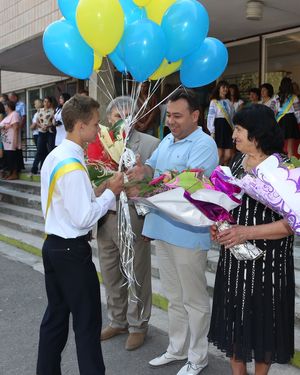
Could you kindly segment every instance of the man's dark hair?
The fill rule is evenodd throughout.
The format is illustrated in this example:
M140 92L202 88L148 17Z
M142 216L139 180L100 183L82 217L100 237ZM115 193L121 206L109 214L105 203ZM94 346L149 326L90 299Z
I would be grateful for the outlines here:
M248 139L251 141L255 140L257 143L257 148L262 150L266 155L270 155L274 153L282 153L284 144L284 135L275 118L273 110L262 104L253 104L248 107L246 107L237 112L233 118L233 123L242 127L248 131Z
M63 121L66 131L71 132L73 131L74 126L77 121L81 121L85 123L89 122L93 115L93 110L98 110L100 106L98 102L92 98L87 96L76 94L64 104L62 111L62 117Z
M187 101L190 112L195 112L193 111L199 110L199 96L192 90L184 88L178 88L173 94L169 96L168 101L169 102L174 102L183 99Z

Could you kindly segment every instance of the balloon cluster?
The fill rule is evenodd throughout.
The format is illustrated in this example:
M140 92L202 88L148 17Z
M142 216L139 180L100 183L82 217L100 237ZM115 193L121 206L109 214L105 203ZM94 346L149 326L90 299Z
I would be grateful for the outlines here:
M207 36L209 28L209 19L206 9L196 0L58 0L58 4L64 18L49 25L44 32L43 44L46 55L53 65L66 74L81 79L87 79L93 71L100 68L103 56L108 56L118 71L131 74L136 81L141 82L148 79L157 80L179 70L182 84L188 87L197 87L205 85L217 79L225 70L228 60L227 49L221 41Z

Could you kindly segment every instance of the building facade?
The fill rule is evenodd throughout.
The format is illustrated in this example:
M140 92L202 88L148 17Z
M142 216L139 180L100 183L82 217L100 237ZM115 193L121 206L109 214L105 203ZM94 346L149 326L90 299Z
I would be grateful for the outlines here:
M270 7L265 0L261 20L248 20L247 0L228 0L220 6L220 2L216 0L204 0L200 2L208 9L211 25L209 35L217 37L227 44L229 55L229 63L223 77L231 83L238 83L244 98L249 87L258 87L261 83L266 82L273 84L276 93L282 77L289 76L300 85L300 31L299 0L286 0L283 7L280 0L273 0ZM27 128L23 135L25 142L25 149L31 137L30 125L33 112L33 101L37 98L42 98L48 95L58 97L61 92L68 92L72 95L80 89L89 87L90 95L98 98L102 103L108 101L107 95L103 95L105 81L105 77L100 79L95 72L90 80L85 82L66 77L60 72L47 60L42 47L42 36L45 29L49 24L62 17L56 0L0 0L0 73L0 92L5 93L15 90L26 104L27 116ZM175 84L179 82L176 74L168 80Z

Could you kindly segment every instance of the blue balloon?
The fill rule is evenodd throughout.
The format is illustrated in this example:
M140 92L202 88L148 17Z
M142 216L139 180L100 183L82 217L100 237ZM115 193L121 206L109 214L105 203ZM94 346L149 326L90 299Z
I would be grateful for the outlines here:
M165 55L166 47L165 37L161 28L161 27L152 21L147 19L143 19L132 24L127 27L124 34L122 43L124 51L124 60L128 70L136 81L141 82L147 79L159 67L163 60Z
M133 1L134 0L119 0L120 3L123 9L123 10L125 17L125 27L137 21L147 17L146 15L146 11L142 8L138 7Z
M165 34L167 46L166 59L171 62L175 62L188 55L192 52L197 49L206 37L209 29L209 18L206 9L197 0L177 0L166 12L163 17L161 26Z
M122 43L119 43L114 51L108 55L110 60L111 60L117 70L122 73L126 73L127 69L124 61L122 57L123 55L121 44Z
M125 17L125 24L124 35L128 26L135 22L147 18L145 10L136 6L133 0L120 0L120 3L123 9ZM124 51L123 42L124 38L122 38L118 45L112 53L108 55L110 59L113 63L117 70L125 74L127 70L124 60Z
M189 88L204 86L216 80L224 71L228 62L228 52L224 44L220 40L210 37L205 39L201 46L195 51L184 59L183 60L180 70L180 78L183 85Z
M43 37L43 47L46 55L50 61L54 66L65 74L80 79L87 79L93 73L94 53L92 48L88 46L81 36L78 30L73 24L66 20L60 20L52 23L45 29Z
M72 23L76 24L76 11L79 0L58 0L58 5L60 10L62 14L67 20L72 22Z

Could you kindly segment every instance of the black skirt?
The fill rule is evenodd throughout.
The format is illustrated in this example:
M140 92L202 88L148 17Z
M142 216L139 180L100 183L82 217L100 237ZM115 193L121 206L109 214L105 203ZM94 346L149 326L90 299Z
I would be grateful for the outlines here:
M22 149L18 149L16 150L17 156L16 155L17 161L17 171L20 172L21 170L25 169L25 167L24 162Z
M288 113L284 116L283 116L279 122L279 124L284 133L284 138L287 139L299 139L300 137L299 124L298 126L297 120L294 114L295 113Z
M18 170L18 157L17 150L4 150L4 158L3 162L4 170L11 172Z
M216 276L211 323L208 339L229 357L235 356L236 360L246 362L253 360L260 362L270 363L275 362L283 364L289 362L294 353L294 326L295 288L293 254L293 236L275 240L261 240L251 241L259 248L265 251L265 255L254 261L239 261L227 250L222 246L220 254ZM238 225L255 225L272 223L282 218L262 204L244 194L242 200L242 204L231 212ZM244 156L238 156L233 163L232 170L234 177L245 173L242 162Z
M234 149L232 137L233 131L230 125L225 118L216 118L214 122L215 130L215 141L217 145L218 148L225 149Z

